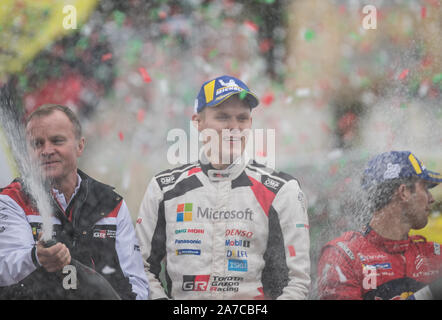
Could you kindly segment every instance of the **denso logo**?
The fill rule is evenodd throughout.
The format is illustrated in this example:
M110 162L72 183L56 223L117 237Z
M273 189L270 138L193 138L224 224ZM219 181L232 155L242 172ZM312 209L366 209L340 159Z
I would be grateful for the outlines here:
M254 213L249 207L244 210L214 210L211 208L207 208L203 209L200 207L198 207L197 214L198 218L208 219L213 220L223 220L221 219L229 220L233 219L246 220L253 221L253 217Z
M210 275L183 275L183 279L182 290L185 291L206 291L209 283Z
M225 233L225 236L238 236L247 238L251 238L253 236L253 232L245 230L235 229L227 229Z

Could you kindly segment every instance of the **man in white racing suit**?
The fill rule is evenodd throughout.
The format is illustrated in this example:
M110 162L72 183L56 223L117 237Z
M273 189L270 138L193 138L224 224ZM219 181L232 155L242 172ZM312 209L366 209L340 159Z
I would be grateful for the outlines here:
M203 154L199 161L159 173L150 182L140 207L136 228L149 282L150 298L158 299L306 299L310 284L309 231L305 197L297 180L287 174L275 171L248 159L244 151L245 139L241 132L251 128L251 109L258 105L258 100L243 82L231 76L222 76L204 83L196 101L193 119L201 133L207 128L220 133L227 130L229 134L212 140L232 146L236 142L240 142L239 152L227 147L228 161L222 161L222 153L226 151L225 144L217 151L216 146ZM165 273L161 273L163 264Z

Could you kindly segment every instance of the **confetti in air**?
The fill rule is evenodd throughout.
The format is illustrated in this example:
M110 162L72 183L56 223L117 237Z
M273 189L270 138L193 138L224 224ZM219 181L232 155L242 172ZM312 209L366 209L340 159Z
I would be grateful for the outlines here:
M146 69L142 67L141 68L140 66L139 71L142 77L144 82L149 83L152 81L152 80Z

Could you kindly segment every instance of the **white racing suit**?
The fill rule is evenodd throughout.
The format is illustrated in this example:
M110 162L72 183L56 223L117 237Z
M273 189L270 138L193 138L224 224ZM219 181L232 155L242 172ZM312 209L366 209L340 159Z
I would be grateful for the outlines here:
M152 299L170 298L183 299L306 299L310 284L309 229L305 198L297 181L291 176L271 170L253 161L241 164L234 164L225 170L215 170L209 165L204 165L198 162L162 172L151 179L141 205L136 229L149 282L150 295ZM163 262L165 262L165 278L160 277Z

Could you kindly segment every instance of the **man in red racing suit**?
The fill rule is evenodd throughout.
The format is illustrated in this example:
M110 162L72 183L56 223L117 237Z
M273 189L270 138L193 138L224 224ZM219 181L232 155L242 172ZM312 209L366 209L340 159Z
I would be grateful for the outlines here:
M442 257L440 253L440 244L432 242L427 242L423 236L411 236L405 240L391 240L384 238L369 227L363 232L349 232L330 242L324 247L318 270L320 279L318 286L320 293L320 299L345 299L349 300L364 299L391 299L395 300L406 299L412 294L440 276L440 268L442 264Z
M441 277L442 257L439 243L429 242L422 236L408 236L410 229L421 229L427 224L430 205L435 201L428 190L442 181L441 175L427 170L423 165L410 151L394 151L384 153L372 159L364 173L362 186L367 192L367 203L369 211L373 213L369 225L361 232L347 232L326 244L322 249L318 267L318 294L320 299L341 299L352 300L359 299L380 300L391 299L396 300L414 298L413 294L429 284L433 291L429 296L435 299L440 299L440 289L435 284L441 281L434 281Z

